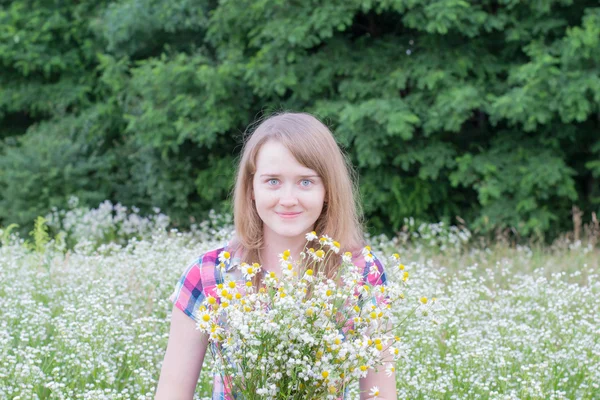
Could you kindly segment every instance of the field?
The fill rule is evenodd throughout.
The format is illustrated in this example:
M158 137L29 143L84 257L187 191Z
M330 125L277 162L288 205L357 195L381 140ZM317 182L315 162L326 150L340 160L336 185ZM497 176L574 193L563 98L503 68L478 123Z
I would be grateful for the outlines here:
M46 238L41 227L31 244L1 229L0 274L0 399L152 399L167 341L171 306L167 299L187 264L204 251L222 245L232 232L227 218L215 216L187 233L165 230L169 219L158 212L150 218L141 218L131 210L105 203L95 210L56 211L46 219L54 232L65 231L57 238ZM439 299L435 312L413 318L398 332L403 342L404 357L396 367L399 399L600 399L600 249L584 242L563 240L550 246L511 246L501 241L486 245L476 243L467 230L436 225L409 225L409 232L392 239L373 237L368 240L381 260L398 251L410 275L412 303L422 296ZM197 398L210 397L210 371L205 367L198 385Z

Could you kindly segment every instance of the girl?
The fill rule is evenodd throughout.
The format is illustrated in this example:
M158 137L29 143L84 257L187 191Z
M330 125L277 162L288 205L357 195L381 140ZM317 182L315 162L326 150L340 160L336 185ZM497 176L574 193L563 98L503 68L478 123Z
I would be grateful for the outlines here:
M264 120L245 143L238 169L233 197L235 234L234 239L224 247L205 253L187 268L177 285L171 299L174 303L171 319L170 335L156 394L156 400L192 399L208 345L208 336L196 330L196 313L206 296L213 295L217 284L224 281L224 275L233 280L245 282L238 268L230 267L221 271L219 259L227 252L238 262L259 262L265 271L280 275L278 255L288 248L294 256L302 251L306 242L305 233L313 231L333 237L343 245L342 253L349 250L355 255L354 264L366 268L372 267L361 254L364 242L357 204L355 187L351 178L351 169L329 129L312 115L301 113L281 113ZM378 373L372 371L360 381L361 400L370 398L369 391L374 385L379 388L378 398L396 399L395 374L389 376L381 369ZM227 399L232 398L220 375L215 375L212 399ZM342 260L332 257L325 270L331 277ZM374 259L380 273L375 283L385 284L385 275L381 263ZM262 277L258 273L254 278L254 285L260 285Z

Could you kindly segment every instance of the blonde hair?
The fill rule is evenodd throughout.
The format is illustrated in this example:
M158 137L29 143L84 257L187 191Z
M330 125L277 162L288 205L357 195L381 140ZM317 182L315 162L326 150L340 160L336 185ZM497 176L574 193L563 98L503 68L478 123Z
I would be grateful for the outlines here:
M321 214L316 221L314 229L318 235L326 234L341 243L341 254L345 251L355 251L364 245L362 222L362 216L354 172L347 158L343 153L329 129L315 117L309 114L285 112L273 115L262 121L244 143L241 157L238 167L233 195L234 223L236 234L232 244L233 251L243 250L244 254L241 261L249 263L257 261L261 263L259 250L264 248L263 233L263 223L259 216L252 198L252 188L253 176L256 171L256 159L261 146L269 140L277 141L286 147L300 164L315 171L321 178L325 187L325 199ZM342 259L338 256L331 258L325 267L326 275L331 276L337 269Z

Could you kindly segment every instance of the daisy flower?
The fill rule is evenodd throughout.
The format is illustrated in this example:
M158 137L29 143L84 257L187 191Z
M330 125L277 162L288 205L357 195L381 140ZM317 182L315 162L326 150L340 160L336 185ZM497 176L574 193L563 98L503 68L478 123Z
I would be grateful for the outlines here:
M311 253L314 257L315 260L319 261L323 260L325 256L325 252L323 250L319 249L313 253Z
M371 274L377 277L378 275L379 277L380 273L379 269L377 265L373 264L370 268L369 270L369 274Z
M377 399L380 393L379 388L376 386L375 386L371 388L370 395L373 399Z
M365 256L369 254L371 254L371 248L370 246L366 246L362 249L361 253L362 251L363 256Z
M250 279L253 277L259 272L261 268L259 264L257 263L253 263L252 265L245 263L243 263L240 265L242 273L246 279Z
M231 254L229 252L225 251L224 251L220 253L218 257L219 262L224 264L228 264L231 258Z
M322 235L319 241L321 244L326 245L331 247L333 244L333 239L327 235Z
M218 265L218 267L221 272L225 272L226 265L224 264L226 263L220 262Z
M341 246L339 242L335 241L332 241L330 245L331 249L337 254L339 253L340 249Z
M280 262L286 262L290 259L291 255L291 253L289 249L288 249L283 252L284 253L279 254L279 255Z
M198 320L204 323L208 323L211 321L211 317L210 313L206 311L203 311L198 314Z
M388 377L390 377L394 374L395 370L395 366L391 363L387 365L386 368L385 372Z
M318 237L315 231L313 231L311 232L306 234L306 236L305 236L307 241L312 241L318 239Z
M345 252L343 256L342 255L342 260L347 263L353 262L352 261L352 253L350 252Z

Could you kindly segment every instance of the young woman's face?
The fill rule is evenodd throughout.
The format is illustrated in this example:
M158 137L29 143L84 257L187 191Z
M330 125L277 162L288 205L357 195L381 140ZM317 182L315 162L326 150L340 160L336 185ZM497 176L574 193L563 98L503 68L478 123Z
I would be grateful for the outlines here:
M265 234L290 238L298 238L311 231L323 208L325 193L325 188L321 179L315 171L300 164L286 147L277 141L269 140L261 146L256 159L256 171L253 178L253 197L259 215L264 224Z

